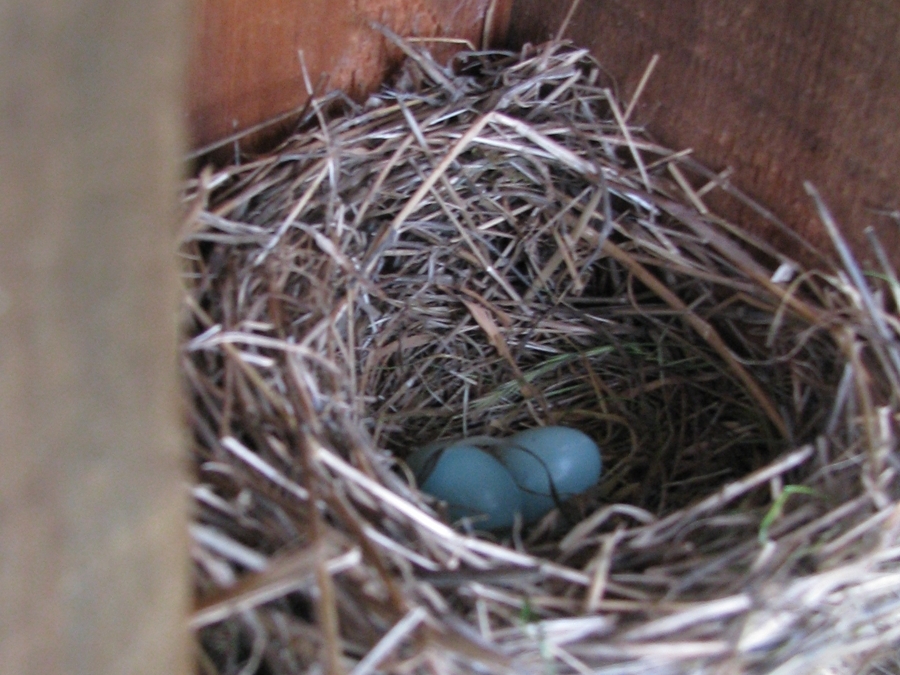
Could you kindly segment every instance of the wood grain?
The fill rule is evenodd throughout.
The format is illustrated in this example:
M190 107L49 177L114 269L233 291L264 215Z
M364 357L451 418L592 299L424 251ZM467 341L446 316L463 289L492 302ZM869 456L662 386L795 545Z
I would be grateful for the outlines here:
M589 47L618 84L621 96L630 97L653 54L660 54L660 62L641 100L636 116L663 142L675 148L692 147L696 158L716 170L734 168L733 183L776 213L786 223L833 257L833 249L801 184L810 179L823 194L859 256L870 263L870 250L862 230L871 224L896 263L900 265L900 222L876 211L900 209L900 58L900 5L888 1L842 0L800 0L778 3L749 0L739 3L720 3L697 0L584 0L565 36ZM511 44L546 41L559 25L569 3L553 4L535 0L516 0L508 38ZM767 235L786 252L800 254L796 245L732 199L712 199L713 207Z
M0 382L0 671L12 675L55 675L186 674L189 667L185 618L189 596L182 439L176 364L176 272L173 230L178 158L182 151L182 99L187 7L183 0L55 1L9 0L0 6Z

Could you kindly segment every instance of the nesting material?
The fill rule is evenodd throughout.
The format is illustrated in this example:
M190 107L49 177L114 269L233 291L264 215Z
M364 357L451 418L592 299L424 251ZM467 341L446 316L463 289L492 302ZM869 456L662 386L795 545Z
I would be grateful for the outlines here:
M183 358L193 439L196 515L191 529L197 601L190 623L199 636L200 673L706 673L815 673L823 665L857 671L900 640L900 559L896 428L900 375L896 306L898 284L890 268L865 277L847 253L843 269L806 270L707 210L703 195L729 186L682 154L659 146L631 121L632 105L617 101L586 51L556 42L522 54L469 52L444 67L414 49L396 87L337 117L317 101L303 127L272 154L214 171L188 182L182 248L186 283ZM551 423L587 432L604 450L600 485L529 527L490 535L444 520L442 506L418 492L402 459L427 442L465 436L500 436Z

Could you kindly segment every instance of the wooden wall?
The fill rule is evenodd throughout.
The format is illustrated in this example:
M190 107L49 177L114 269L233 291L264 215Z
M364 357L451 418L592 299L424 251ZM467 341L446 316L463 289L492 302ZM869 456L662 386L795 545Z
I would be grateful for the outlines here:
M717 170L733 167L733 182L825 250L832 251L801 182L811 180L825 197L861 257L870 257L863 229L873 225L895 262L900 266L900 218L877 213L900 208L900 3L864 0L793 0L789 2L744 1L737 3L697 0L583 0L565 36L589 48L618 83L622 96L630 97L653 54L661 55L637 115L662 142L677 148L692 147L697 158ZM559 27L569 3L548 3L542 0L515 0L509 39L512 45L546 40ZM790 239L776 235L750 211L725 199L712 205L772 236L783 250L797 252Z
M176 275L173 229L178 161L183 151L182 100L187 4L182 0L77 0L7 0L0 4L0 672L11 675L119 675L126 673L179 675L189 672L185 617L189 599L185 496L176 362Z

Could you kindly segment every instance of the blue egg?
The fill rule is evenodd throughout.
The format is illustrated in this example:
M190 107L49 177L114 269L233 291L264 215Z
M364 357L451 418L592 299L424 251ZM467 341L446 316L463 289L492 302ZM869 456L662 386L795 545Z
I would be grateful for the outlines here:
M512 527L516 513L522 510L521 499L522 493L516 485L509 471L494 457L472 445L461 443L444 448L427 446L411 454L407 459L407 464L416 476L422 491L448 503L449 517L454 521L464 517L471 518L475 526L480 529L490 530Z
M498 456L522 492L521 500L523 517L526 522L532 522L540 518L561 502L583 492L597 483L601 472L601 458L598 446L584 433L567 427L553 426L523 431L502 442Z

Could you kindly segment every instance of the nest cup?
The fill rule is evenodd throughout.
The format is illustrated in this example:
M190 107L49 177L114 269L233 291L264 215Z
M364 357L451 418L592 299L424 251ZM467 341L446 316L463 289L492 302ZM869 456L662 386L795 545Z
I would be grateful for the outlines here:
M851 673L886 664L884 653L900 639L900 592L895 429L900 375L895 307L899 285L889 266L866 278L844 250L844 267L809 270L709 212L703 198L711 190L737 191L684 154L659 146L631 120L633 105L619 102L587 52L558 42L519 54L466 51L445 67L401 41L410 58L394 87L334 115L336 96L314 102L300 129L273 153L202 173L186 185L184 367L194 439L196 517L192 529L197 601L191 624L199 635L199 670L204 673L393 672L806 673L825 664ZM531 526L497 534L446 521L443 506L418 491L402 459L426 443L460 437L497 437L551 423L576 427L602 448L604 473L598 485ZM824 205L822 217L842 244Z

